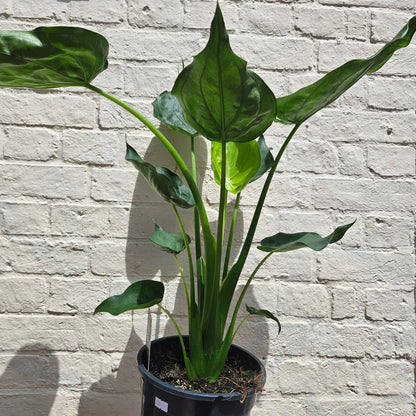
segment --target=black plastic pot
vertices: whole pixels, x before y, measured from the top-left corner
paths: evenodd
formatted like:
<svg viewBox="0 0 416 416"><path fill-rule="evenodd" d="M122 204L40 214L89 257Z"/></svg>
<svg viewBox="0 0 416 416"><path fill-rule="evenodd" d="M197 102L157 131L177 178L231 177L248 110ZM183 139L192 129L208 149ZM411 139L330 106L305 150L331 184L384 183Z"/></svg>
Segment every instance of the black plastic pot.
<svg viewBox="0 0 416 416"><path fill-rule="evenodd" d="M148 348L144 345L140 350L137 357L139 370L143 379L142 392L143 396L141 416L249 416L258 394L253 390L249 391L246 398L242 401L242 395L238 393L217 394L207 393L199 393L175 387L158 379L147 370L148 356ZM181 354L179 338L175 336L157 339L151 343L151 359L156 359L166 351L176 350ZM263 386L266 378L266 373L263 365L257 358L247 351L232 344L229 355L236 356L244 360L249 368L263 371ZM185 344L188 339L184 338Z"/></svg>

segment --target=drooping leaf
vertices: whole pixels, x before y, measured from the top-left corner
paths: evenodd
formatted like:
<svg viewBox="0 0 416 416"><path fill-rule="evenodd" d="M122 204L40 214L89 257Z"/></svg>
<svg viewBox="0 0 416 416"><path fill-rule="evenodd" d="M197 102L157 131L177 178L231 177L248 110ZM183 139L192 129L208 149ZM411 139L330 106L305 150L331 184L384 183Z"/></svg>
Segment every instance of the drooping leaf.
<svg viewBox="0 0 416 416"><path fill-rule="evenodd" d="M250 181L258 171L261 163L261 157L258 142L254 140L253 141L240 143L234 142L226 142L226 177L225 182L227 190L235 194L239 193ZM221 184L222 144L217 142L211 142L211 163L217 185Z"/></svg>
<svg viewBox="0 0 416 416"><path fill-rule="evenodd" d="M214 141L227 141L243 142L252 140L260 136L272 123L276 115L276 100L274 94L260 77L246 68L247 63L232 51L221 11L218 4L211 26L210 37L204 50L194 58L193 62L182 71L177 78L172 91L180 103L186 120L193 128L208 139Z"/></svg>
<svg viewBox="0 0 416 416"><path fill-rule="evenodd" d="M182 233L170 233L166 232L163 228L156 224L155 225L155 232L149 238L152 242L158 246L162 250L174 254L178 254L183 251L186 247L185 241L183 237ZM187 234L187 243L189 244L191 240Z"/></svg>
<svg viewBox="0 0 416 416"><path fill-rule="evenodd" d="M268 252L281 252L290 251L302 248L308 247L316 251L320 251L332 243L338 242L355 222L337 227L331 234L325 237L321 237L319 234L312 232L303 232L290 234L284 233L278 233L273 236L263 239L257 249Z"/></svg>
<svg viewBox="0 0 416 416"><path fill-rule="evenodd" d="M162 301L164 293L164 286L161 282L149 280L142 280L132 284L121 294L112 296L106 299L97 306L94 312L94 314L102 312L107 312L113 315L118 315L129 310L148 308Z"/></svg>
<svg viewBox="0 0 416 416"><path fill-rule="evenodd" d="M283 97L277 98L277 115L281 122L291 124L300 124L324 107L328 106L366 74L370 74L378 70L389 60L396 50L405 47L409 44L416 29L416 15L406 25L396 36L393 40L388 43L374 55L367 59L360 59L352 60L335 69L316 82L299 90L293 94Z"/></svg>
<svg viewBox="0 0 416 416"><path fill-rule="evenodd" d="M39 27L31 31L0 31L0 87L20 87L41 89L68 86L84 86L88 84L101 72L107 68L108 42L102 35L82 28L74 27L57 26L53 27Z"/></svg>
<svg viewBox="0 0 416 416"><path fill-rule="evenodd" d="M258 140L258 146L260 154L261 160L260 166L258 170L254 176L250 179L250 183L260 178L265 173L270 169L273 163L274 159L269 147L267 146L263 135L261 135Z"/></svg>
<svg viewBox="0 0 416 416"><path fill-rule="evenodd" d="M165 91L160 94L152 104L153 106L153 115L160 121L172 129L180 132L190 136L195 136L198 132L186 122L184 118L182 109L176 97L169 91Z"/></svg>
<svg viewBox="0 0 416 416"><path fill-rule="evenodd" d="M140 171L152 188L165 200L182 208L189 208L195 206L195 201L190 190L183 182L180 177L170 170L164 167L156 167L147 162L145 162L131 146L127 144L127 150L125 159L129 161L134 165L136 169Z"/></svg>
<svg viewBox="0 0 416 416"><path fill-rule="evenodd" d="M278 333L282 332L281 331L281 325L277 317L274 316L270 311L263 309L257 309L253 307L246 305L246 309L249 314L252 315L257 315L271 319L275 321L278 325Z"/></svg>

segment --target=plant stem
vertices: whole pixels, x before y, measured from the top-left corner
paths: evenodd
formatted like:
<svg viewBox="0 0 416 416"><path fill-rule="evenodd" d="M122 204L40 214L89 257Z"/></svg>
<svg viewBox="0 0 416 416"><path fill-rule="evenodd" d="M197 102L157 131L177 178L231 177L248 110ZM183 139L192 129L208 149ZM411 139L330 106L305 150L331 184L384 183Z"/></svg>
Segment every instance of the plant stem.
<svg viewBox="0 0 416 416"><path fill-rule="evenodd" d="M175 253L174 257L178 267L180 274L185 293L187 305L188 313L190 312L190 301L188 289L184 275L183 270L178 259L177 255Z"/></svg>
<svg viewBox="0 0 416 416"><path fill-rule="evenodd" d="M194 268L192 259L192 255L191 253L187 235L184 228L183 223L176 207L174 204L172 204L178 223L180 227L185 244L188 260L190 280L190 298L194 303L195 299L195 291L194 272ZM189 298L187 295L188 311L190 314L190 307ZM186 290L186 283L184 277L183 282ZM180 268L181 273L183 277L183 269L181 267ZM179 267L180 265L177 259L178 265ZM176 260L177 258L176 254L175 256Z"/></svg>
<svg viewBox="0 0 416 416"><path fill-rule="evenodd" d="M235 227L238 211L239 204L241 196L241 192L239 192L236 197L234 204L233 214L232 219L230 226L229 234L228 239L226 253L224 261L223 270L223 279L224 279L228 272L229 259L230 259L234 233Z"/></svg>

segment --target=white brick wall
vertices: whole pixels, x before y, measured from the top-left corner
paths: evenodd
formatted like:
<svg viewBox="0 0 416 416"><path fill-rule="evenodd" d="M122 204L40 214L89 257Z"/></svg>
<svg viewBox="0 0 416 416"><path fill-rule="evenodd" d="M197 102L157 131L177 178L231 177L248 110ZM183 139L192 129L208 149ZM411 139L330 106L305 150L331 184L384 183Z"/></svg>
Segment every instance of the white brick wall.
<svg viewBox="0 0 416 416"><path fill-rule="evenodd" d="M278 338L275 325L258 318L242 329L238 342L264 358L268 374L266 390L252 415L290 416L411 416L415 414L414 378L415 362L415 266L416 40L376 74L366 78L336 103L304 123L281 165L259 226L259 238L274 230L292 232L308 229L325 234L335 225L358 219L341 244L317 254L304 250L274 257L259 273L250 294L252 301L279 314L284 329ZM0 90L0 416L139 415L138 374L135 367L135 354L145 338L146 312L116 317L90 315L98 301L120 290L139 276L159 276L171 289L165 303L178 315L183 314L183 293L176 293L176 266L170 258L159 253L146 239L152 231L152 217L167 228L173 221L172 213L164 217L165 206L123 159L125 137L153 161L161 154L167 164L172 163L158 144L128 114L88 92L77 88L66 91ZM235 51L248 60L278 95L294 91L350 58L367 56L389 40L416 11L416 0L221 0L221 4ZM104 34L110 41L110 68L98 77L95 84L133 104L153 120L151 102L160 91L170 88L184 58L186 62L204 46L216 0L46 0L40 1L0 0L0 27L6 29L32 28L41 25L80 25ZM237 235L245 231L254 202L255 187L243 197L242 209L247 217L239 220ZM154 336L174 332L163 315L154 314ZM210 205L219 201L210 176L203 184ZM268 144L281 143L285 127L274 126L268 135ZM254 252L247 264L247 272L253 269L260 253ZM201 162L206 163L208 149L201 145Z"/></svg>

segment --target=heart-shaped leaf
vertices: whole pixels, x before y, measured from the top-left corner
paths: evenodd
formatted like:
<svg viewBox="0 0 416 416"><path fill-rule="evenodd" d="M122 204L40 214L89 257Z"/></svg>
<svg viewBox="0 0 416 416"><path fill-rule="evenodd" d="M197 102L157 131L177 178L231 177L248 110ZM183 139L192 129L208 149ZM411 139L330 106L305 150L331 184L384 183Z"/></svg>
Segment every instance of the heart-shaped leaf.
<svg viewBox="0 0 416 416"><path fill-rule="evenodd" d="M101 72L107 68L108 42L104 37L97 33L82 28L72 27L56 26L54 27L39 27L31 31L0 31L0 87L20 87L41 89L68 86L84 86L88 84Z"/></svg>
<svg viewBox="0 0 416 416"><path fill-rule="evenodd" d="M261 158L258 141L254 141L240 143L234 142L226 142L226 175L225 184L227 190L235 194L239 193L250 181L254 177L258 171L261 163ZM211 142L211 162L215 180L219 186L221 183L222 149L221 143L215 142Z"/></svg>
<svg viewBox="0 0 416 416"><path fill-rule="evenodd" d="M152 188L166 201L183 208L189 208L195 206L195 201L190 190L183 182L180 177L170 170L164 167L156 167L144 161L134 149L134 148L127 144L127 150L125 159L129 161L134 165L136 169L140 171Z"/></svg>
<svg viewBox="0 0 416 416"><path fill-rule="evenodd" d="M276 115L276 100L274 94L260 77L246 68L247 63L242 59L233 53L220 8L218 4L211 26L210 37L207 45L203 51L194 58L193 62L180 73L171 92L178 98L186 120L192 127L209 140L222 142L227 141L243 142L252 140L260 136L272 123Z"/></svg>
<svg viewBox="0 0 416 416"><path fill-rule="evenodd" d="M160 94L152 104L153 106L153 115L160 121L172 129L180 132L190 136L195 136L198 132L186 122L184 118L182 109L176 97L170 92L165 91Z"/></svg>
<svg viewBox="0 0 416 416"><path fill-rule="evenodd" d="M258 249L268 252L281 252L290 251L302 248L308 247L316 251L320 251L326 247L331 243L335 243L341 239L349 228L354 224L354 222L336 228L333 233L325 237L321 237L319 234L312 232L303 232L290 234L284 233L278 233L274 236L268 237L262 240Z"/></svg>
<svg viewBox="0 0 416 416"><path fill-rule="evenodd" d="M155 225L155 232L148 238L162 250L176 255L183 251L186 247L185 241L183 237L182 233L170 233L166 232L163 228L156 224ZM189 244L191 240L187 234L187 243Z"/></svg>
<svg viewBox="0 0 416 416"><path fill-rule="evenodd" d="M324 107L328 106L366 74L372 73L378 70L389 60L396 50L405 47L409 44L416 29L416 15L407 24L396 36L393 40L388 43L374 55L367 59L358 59L350 61L330 72L316 82L288 96L277 98L277 115L279 120L284 123L291 124L300 124Z"/></svg>
<svg viewBox="0 0 416 416"><path fill-rule="evenodd" d="M249 314L252 315L257 315L271 319L275 321L278 325L278 333L282 332L281 331L281 325L277 317L274 316L270 311L263 309L257 309L253 307L246 305L246 309Z"/></svg>
<svg viewBox="0 0 416 416"><path fill-rule="evenodd" d="M164 294L164 286L161 282L149 280L143 280L131 284L122 294L111 296L98 305L94 312L94 314L102 312L107 312L113 315L118 315L125 311L137 309L142 309L150 307L161 302Z"/></svg>

